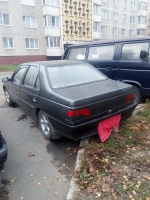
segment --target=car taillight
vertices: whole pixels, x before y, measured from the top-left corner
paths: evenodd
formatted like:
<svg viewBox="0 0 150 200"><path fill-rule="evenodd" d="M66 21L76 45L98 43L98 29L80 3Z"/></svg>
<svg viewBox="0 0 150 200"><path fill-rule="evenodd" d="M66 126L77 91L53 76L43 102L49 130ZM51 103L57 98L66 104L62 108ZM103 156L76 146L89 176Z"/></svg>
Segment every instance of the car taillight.
<svg viewBox="0 0 150 200"><path fill-rule="evenodd" d="M67 117L71 120L76 120L81 118L90 116L90 110L87 108L83 108L85 109L73 110L68 110L67 113Z"/></svg>
<svg viewBox="0 0 150 200"><path fill-rule="evenodd" d="M132 93L128 95L127 94L125 101L126 105L127 104L131 101L135 99L135 95L136 94Z"/></svg>

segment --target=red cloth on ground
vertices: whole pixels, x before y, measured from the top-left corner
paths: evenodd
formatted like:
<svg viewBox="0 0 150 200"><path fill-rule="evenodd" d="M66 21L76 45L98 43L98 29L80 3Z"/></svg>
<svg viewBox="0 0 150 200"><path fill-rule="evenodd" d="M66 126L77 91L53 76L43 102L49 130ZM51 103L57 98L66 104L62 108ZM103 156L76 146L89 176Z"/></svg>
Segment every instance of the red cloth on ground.
<svg viewBox="0 0 150 200"><path fill-rule="evenodd" d="M121 114L118 114L114 116L99 122L98 129L97 127L99 135L99 136L102 142L104 142L110 135L113 128L115 128L118 132L119 123L121 118Z"/></svg>

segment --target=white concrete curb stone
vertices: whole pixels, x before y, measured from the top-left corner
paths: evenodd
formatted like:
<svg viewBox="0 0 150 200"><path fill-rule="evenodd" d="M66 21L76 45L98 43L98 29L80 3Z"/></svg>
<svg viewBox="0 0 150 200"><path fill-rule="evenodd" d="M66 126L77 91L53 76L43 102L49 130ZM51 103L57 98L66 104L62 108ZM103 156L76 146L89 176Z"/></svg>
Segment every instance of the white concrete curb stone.
<svg viewBox="0 0 150 200"><path fill-rule="evenodd" d="M76 161L75 168L75 172L79 167L80 163L80 159L82 154L84 150L84 148L88 143L89 139L83 139L85 140L81 140L79 147L80 150L78 151ZM75 181L74 176L73 176L71 180L71 182L68 192L66 200L73 200L74 195L77 190L78 192L78 186Z"/></svg>

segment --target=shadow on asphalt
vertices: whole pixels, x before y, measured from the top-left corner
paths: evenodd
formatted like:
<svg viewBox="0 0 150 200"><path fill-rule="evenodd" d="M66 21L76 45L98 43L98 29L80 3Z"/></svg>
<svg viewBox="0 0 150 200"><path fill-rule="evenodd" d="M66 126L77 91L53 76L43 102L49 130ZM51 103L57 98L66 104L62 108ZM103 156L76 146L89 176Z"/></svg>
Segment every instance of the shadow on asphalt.
<svg viewBox="0 0 150 200"><path fill-rule="evenodd" d="M46 146L47 152L52 155L52 160L50 160L51 163L55 163L55 165L59 168L59 172L62 174L65 174L67 176L71 176L74 171L74 166L78 149L80 141L74 142L76 141L66 138L62 138L58 140L57 141L48 143Z"/></svg>
<svg viewBox="0 0 150 200"><path fill-rule="evenodd" d="M10 184L10 181L6 180L8 179L4 180L6 179L1 179L0 182L0 199L5 200L9 200L9 193L7 189L6 190L7 187L6 186Z"/></svg>
<svg viewBox="0 0 150 200"><path fill-rule="evenodd" d="M7 108L12 107L13 108L17 108L18 106L19 105L15 104L11 106L10 107L6 101L2 104L4 105L0 105L0 108Z"/></svg>

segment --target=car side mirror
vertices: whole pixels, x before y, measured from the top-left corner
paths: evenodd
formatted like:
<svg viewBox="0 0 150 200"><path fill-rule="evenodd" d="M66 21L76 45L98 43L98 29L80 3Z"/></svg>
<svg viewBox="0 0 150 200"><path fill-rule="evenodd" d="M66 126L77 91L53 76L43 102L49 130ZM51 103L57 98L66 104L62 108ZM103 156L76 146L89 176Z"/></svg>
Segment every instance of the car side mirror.
<svg viewBox="0 0 150 200"><path fill-rule="evenodd" d="M140 54L140 58L144 60L148 61L148 53L146 51L142 50L141 50Z"/></svg>
<svg viewBox="0 0 150 200"><path fill-rule="evenodd" d="M12 80L7 77L3 78L2 79L3 84L5 82L11 81L9 80Z"/></svg>

